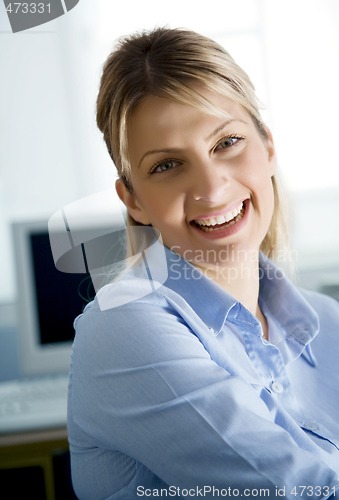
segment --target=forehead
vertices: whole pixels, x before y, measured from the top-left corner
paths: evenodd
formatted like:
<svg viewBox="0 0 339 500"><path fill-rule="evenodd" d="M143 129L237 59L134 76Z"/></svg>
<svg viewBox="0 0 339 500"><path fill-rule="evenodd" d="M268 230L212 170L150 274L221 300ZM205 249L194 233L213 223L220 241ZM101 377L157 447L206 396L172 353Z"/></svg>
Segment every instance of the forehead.
<svg viewBox="0 0 339 500"><path fill-rule="evenodd" d="M189 115L195 118L199 115L201 116L205 115L216 118L219 117L223 119L241 115L248 118L248 111L235 101L219 93L214 92L200 85L192 85L192 90L197 93L198 98L201 99L201 105L198 104L194 94L191 96L178 94L177 98L167 98L151 95L143 99L132 112L128 121L130 125L136 122L142 121L147 122L149 117L156 118L157 122L161 123L161 118L167 115L166 125L170 118L175 120L178 112L183 112L188 119Z"/></svg>

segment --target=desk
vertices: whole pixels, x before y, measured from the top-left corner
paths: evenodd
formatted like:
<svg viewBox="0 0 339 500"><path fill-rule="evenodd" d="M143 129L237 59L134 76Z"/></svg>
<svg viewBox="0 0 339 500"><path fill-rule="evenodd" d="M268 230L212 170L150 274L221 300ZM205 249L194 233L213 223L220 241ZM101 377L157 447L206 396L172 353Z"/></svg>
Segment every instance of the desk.
<svg viewBox="0 0 339 500"><path fill-rule="evenodd" d="M68 444L66 427L32 432L27 432L11 434L0 434L0 482L2 491L8 491L8 500L14 500L31 497L35 500L72 500L76 498L69 482ZM6 497L1 497L6 500Z"/></svg>

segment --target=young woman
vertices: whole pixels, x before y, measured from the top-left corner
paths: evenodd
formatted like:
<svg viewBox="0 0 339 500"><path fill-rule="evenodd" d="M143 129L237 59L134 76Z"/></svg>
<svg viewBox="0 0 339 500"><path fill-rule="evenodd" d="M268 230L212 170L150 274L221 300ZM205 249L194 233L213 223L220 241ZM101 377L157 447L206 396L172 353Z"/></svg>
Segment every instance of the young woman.
<svg viewBox="0 0 339 500"><path fill-rule="evenodd" d="M69 437L74 488L80 500L129 500L144 497L186 496L211 498L225 496L307 498L328 498L339 494L339 452L338 343L339 303L319 294L297 290L272 261L283 249L286 227L272 134L262 122L251 82L224 49L211 40L190 31L161 29L124 39L105 63L97 104L97 122L119 174L117 193L128 209L130 231L155 230L160 237L142 252L143 258L114 284L105 286L77 320L69 392Z"/></svg>

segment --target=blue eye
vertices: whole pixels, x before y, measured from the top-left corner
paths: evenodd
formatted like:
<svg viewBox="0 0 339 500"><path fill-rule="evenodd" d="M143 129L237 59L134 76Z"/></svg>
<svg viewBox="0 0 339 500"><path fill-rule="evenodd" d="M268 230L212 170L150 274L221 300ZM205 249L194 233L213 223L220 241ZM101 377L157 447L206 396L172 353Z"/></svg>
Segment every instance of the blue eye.
<svg viewBox="0 0 339 500"><path fill-rule="evenodd" d="M217 145L215 148L215 151L222 149L226 149L234 145L238 142L244 139L244 137L238 136L230 136L223 138Z"/></svg>
<svg viewBox="0 0 339 500"><path fill-rule="evenodd" d="M157 164L154 168L151 173L157 173L166 172L173 169L174 168L178 165L180 165L180 162L173 160L166 160Z"/></svg>

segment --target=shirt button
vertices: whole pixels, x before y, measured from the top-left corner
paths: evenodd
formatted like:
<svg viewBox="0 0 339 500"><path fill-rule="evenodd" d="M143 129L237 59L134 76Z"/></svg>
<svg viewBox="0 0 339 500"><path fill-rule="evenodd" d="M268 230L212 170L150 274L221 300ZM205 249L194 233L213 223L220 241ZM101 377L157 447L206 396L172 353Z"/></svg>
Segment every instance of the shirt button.
<svg viewBox="0 0 339 500"><path fill-rule="evenodd" d="M273 391L278 394L283 392L284 388L282 384L278 382L273 382L271 386Z"/></svg>
<svg viewBox="0 0 339 500"><path fill-rule="evenodd" d="M318 430L318 425L312 422L308 422L303 425L304 428L311 431L315 431Z"/></svg>

